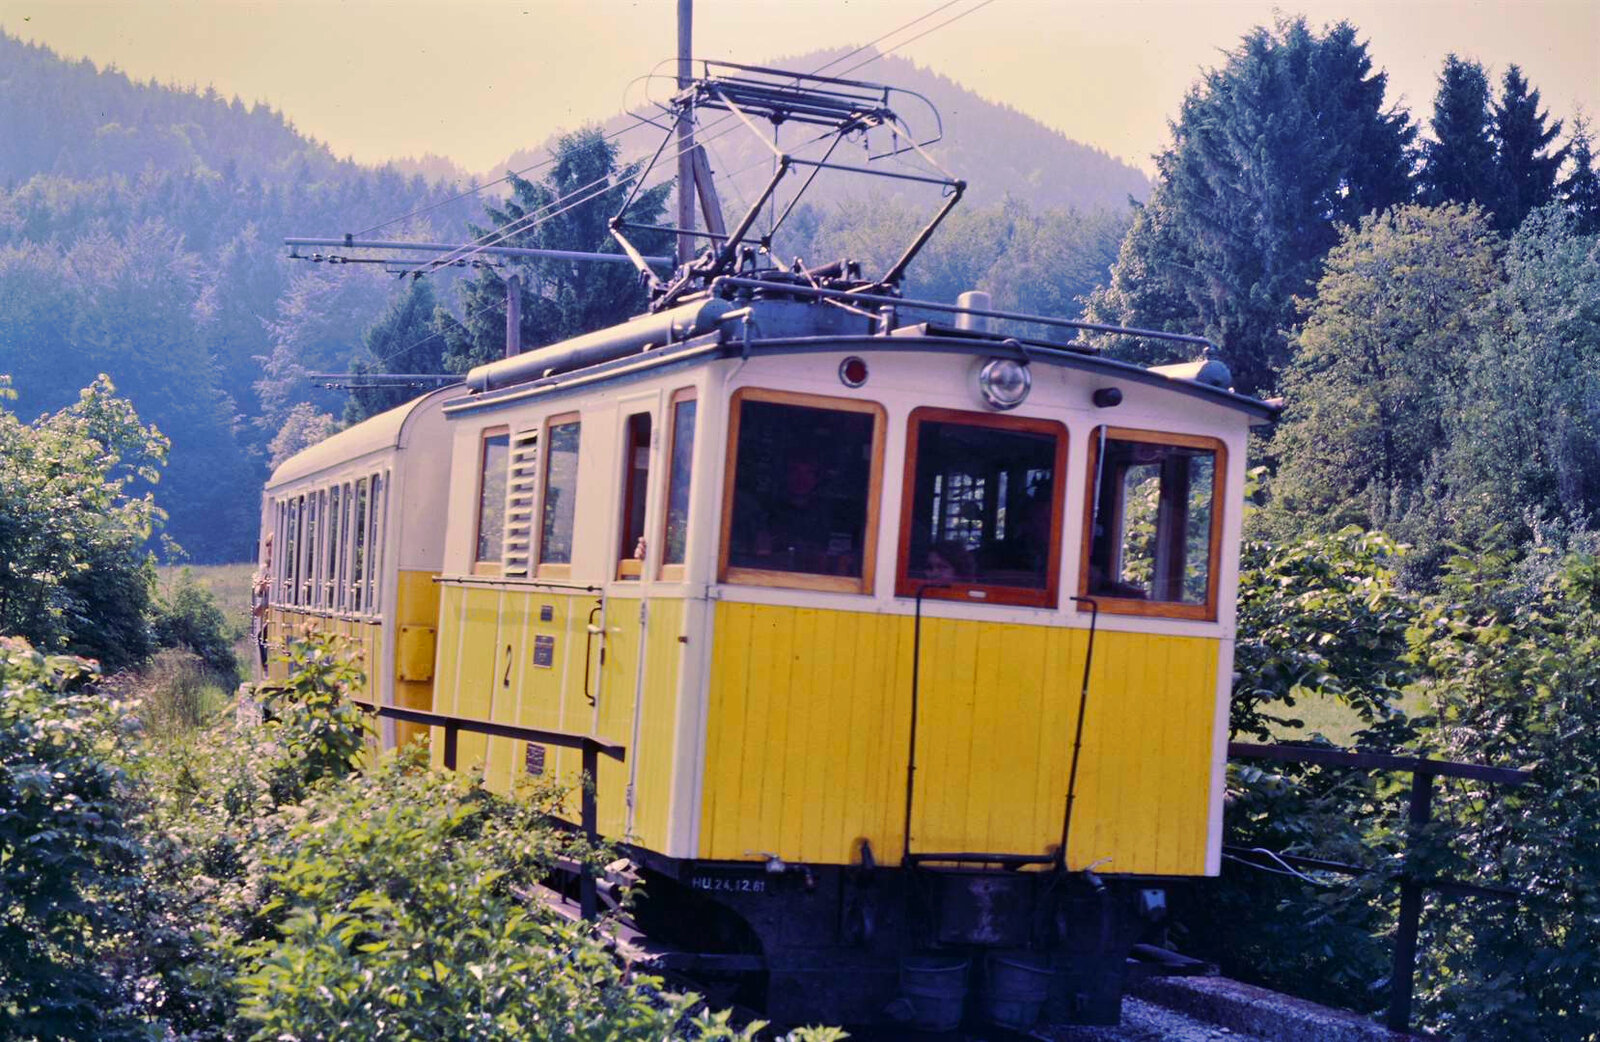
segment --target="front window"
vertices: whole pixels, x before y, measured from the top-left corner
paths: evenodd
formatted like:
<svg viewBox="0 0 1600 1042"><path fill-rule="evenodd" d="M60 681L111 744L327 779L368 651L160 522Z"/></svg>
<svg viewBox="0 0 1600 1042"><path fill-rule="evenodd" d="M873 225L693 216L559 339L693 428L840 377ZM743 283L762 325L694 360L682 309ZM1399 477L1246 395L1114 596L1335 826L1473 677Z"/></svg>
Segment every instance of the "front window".
<svg viewBox="0 0 1600 1042"><path fill-rule="evenodd" d="M1225 471L1225 448L1215 439L1108 428L1098 430L1092 456L1093 519L1084 588L1086 595L1107 600L1105 610L1215 619L1216 571L1222 521L1216 496L1219 475Z"/></svg>
<svg viewBox="0 0 1600 1042"><path fill-rule="evenodd" d="M852 592L870 592L878 480L881 468L882 408L874 403L744 389L733 400L735 460L725 511L723 576L728 581Z"/></svg>
<svg viewBox="0 0 1600 1042"><path fill-rule="evenodd" d="M1064 472L1067 433L1057 422L924 408L913 411L908 426L907 471L896 594L1009 604L1052 606L1056 601L1062 510L1058 476Z"/></svg>

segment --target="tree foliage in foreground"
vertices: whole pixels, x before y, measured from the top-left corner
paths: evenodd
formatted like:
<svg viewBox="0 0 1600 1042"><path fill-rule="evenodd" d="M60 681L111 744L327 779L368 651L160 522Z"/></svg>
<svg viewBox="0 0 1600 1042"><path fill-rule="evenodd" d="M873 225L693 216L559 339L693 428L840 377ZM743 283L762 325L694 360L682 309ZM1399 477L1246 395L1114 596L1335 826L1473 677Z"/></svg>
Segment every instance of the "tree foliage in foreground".
<svg viewBox="0 0 1600 1042"><path fill-rule="evenodd" d="M25 637L41 648L90 656L111 670L138 661L151 648L146 619L151 603L155 572L146 544L164 518L147 486L156 480L168 450L168 440L155 428L142 424L129 403L119 397L104 375L81 393L76 404L27 424L0 406L0 633ZM0 376L0 403L9 397L9 382Z"/></svg>
<svg viewBox="0 0 1600 1042"><path fill-rule="evenodd" d="M1430 743L1444 757L1533 770L1532 784L1512 789L1465 781L1441 786L1435 812L1437 824L1423 850L1424 871L1517 890L1517 900L1431 905L1425 914L1421 992L1431 1025L1451 1037L1469 1040L1524 1038L1588 1040L1600 1039L1600 860L1600 764L1592 738L1600 727L1600 568L1591 546L1560 558L1517 565L1513 554L1482 554L1451 560L1441 592L1427 603L1411 633L1412 654L1436 718Z"/></svg>

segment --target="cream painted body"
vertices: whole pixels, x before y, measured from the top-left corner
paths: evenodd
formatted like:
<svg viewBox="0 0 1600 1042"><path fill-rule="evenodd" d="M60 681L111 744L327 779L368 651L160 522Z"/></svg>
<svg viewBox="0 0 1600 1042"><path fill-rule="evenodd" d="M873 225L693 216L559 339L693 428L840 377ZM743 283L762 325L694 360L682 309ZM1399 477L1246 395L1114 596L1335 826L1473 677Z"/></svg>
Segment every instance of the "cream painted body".
<svg viewBox="0 0 1600 1042"><path fill-rule="evenodd" d="M278 580L273 583L270 612L273 653L281 653L284 636L313 631L331 632L351 637L361 653L368 698L381 704L431 708L432 679L408 679L401 666L405 643L425 639L430 646L424 660L432 664L432 629L436 626L438 595L434 581L440 569L443 546L449 436L442 406L462 390L449 386L363 422L293 456L276 469L263 492L262 537L275 532L275 576L283 575L285 538L278 521L275 505L381 475L385 490L378 509L378 539L372 548L377 597L360 609L309 605L292 601ZM380 730L386 747L425 731L386 720ZM269 675L282 676L281 660Z"/></svg>
<svg viewBox="0 0 1600 1042"><path fill-rule="evenodd" d="M894 594L907 418L918 405L987 412L974 387L981 358L938 352L887 353L864 338L827 351L711 361L568 390L537 390L458 401L447 410L453 430L436 709L467 709L596 735L629 746L627 764L602 769L602 826L672 857L853 859L855 842L866 837L882 859L900 852L912 601ZM1030 399L1014 414L1059 420L1069 433L1059 602L1053 609L927 601L924 641L966 642L994 679L973 675L972 691L1003 682L1008 666L993 639L1059 649L1047 699L1043 676L1027 697L1041 700L1042 716L981 721L984 746L955 774L919 773L913 845L978 849L993 839L1038 853L1059 831L1065 763L1089 616L1072 603L1081 569L1089 442L1099 424L1218 438L1229 451L1216 502L1223 513L1217 618L1212 622L1102 614L1086 727L1093 740L1083 764L1082 813L1068 850L1074 866L1111 859L1106 871L1212 874L1219 870L1228 679L1232 668L1235 589L1249 417L1234 408L1156 386L1040 363ZM717 582L730 394L744 386L877 402L888 416L871 593L851 595ZM571 572L557 580L472 577L482 432L503 426L516 436L574 412L582 421ZM796 612L829 629L832 657L863 633L881 632L882 641L854 651L893 660L872 683L874 710L888 714L877 730L799 740L791 730L745 730L730 717L732 663L759 645L738 629L740 611L751 620ZM682 582L658 579L665 494L667 404L673 391L693 387L698 400L686 568ZM643 579L617 580L622 503L622 447L627 416L643 410L654 416ZM1180 647L1185 665L1175 694L1183 724L1168 748L1147 738L1168 716L1128 686ZM534 632L527 606L558 601L560 684L529 681ZM1034 794L984 789L1016 728L1038 745ZM874 797L847 788L829 796L838 763L854 763L853 741L869 733L880 772ZM1139 798L1137 813L1122 813L1113 793L1165 768L1176 756L1187 766ZM994 829L934 821L926 807L952 805L956 788L972 793L956 819L1023 818ZM491 780L507 784L527 750L482 743ZM835 375L850 353L867 358L872 372L865 386L851 391ZM763 762L805 761L804 781L771 779ZM846 828L840 807L871 804L878 823ZM1101 386L1120 386L1125 401L1106 411L1089 404ZM581 641L592 642L588 700L583 694ZM768 681L745 680L738 697L779 691ZM573 620L603 601L593 636ZM731 831L725 809L739 778L748 778L755 796L739 786ZM1172 832L1167 846L1137 835L1151 827ZM807 693L783 686L783 698L804 701ZM805 672L830 669L808 659Z"/></svg>

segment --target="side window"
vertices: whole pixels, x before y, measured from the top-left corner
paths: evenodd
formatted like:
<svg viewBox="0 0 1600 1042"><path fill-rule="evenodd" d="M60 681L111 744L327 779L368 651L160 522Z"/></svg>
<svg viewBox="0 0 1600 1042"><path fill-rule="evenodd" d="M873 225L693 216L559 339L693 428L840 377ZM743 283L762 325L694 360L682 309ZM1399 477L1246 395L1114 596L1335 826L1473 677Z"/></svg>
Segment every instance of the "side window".
<svg viewBox="0 0 1600 1042"><path fill-rule="evenodd" d="M668 463L668 480L664 526L661 577L667 580L681 580L684 576L692 470L697 412L697 402L692 389L674 393L670 413L670 453Z"/></svg>
<svg viewBox="0 0 1600 1042"><path fill-rule="evenodd" d="M1101 599L1103 611L1207 619L1215 619L1218 558L1222 520L1217 498L1218 477L1226 471L1226 448L1216 439L1099 427L1091 447L1090 525L1083 587L1085 594Z"/></svg>
<svg viewBox="0 0 1600 1042"><path fill-rule="evenodd" d="M387 514L387 497L389 473L385 472L371 475L371 497L368 542L368 581L369 591L367 611L371 614L380 614L382 605L382 574Z"/></svg>
<svg viewBox="0 0 1600 1042"><path fill-rule="evenodd" d="M731 402L730 465L724 509L722 575L723 581L864 593L870 593L882 458L884 415L881 405L855 400L741 389Z"/></svg>
<svg viewBox="0 0 1600 1042"><path fill-rule="evenodd" d="M281 584L279 594L281 601L288 604L296 603L296 566L299 541L299 526L300 504L298 496L289 499L285 505L285 532L279 548Z"/></svg>
<svg viewBox="0 0 1600 1042"><path fill-rule="evenodd" d="M544 480L537 574L560 577L569 574L572 556L581 427L577 417L553 420L549 425L544 463Z"/></svg>
<svg viewBox="0 0 1600 1042"><path fill-rule="evenodd" d="M323 607L332 610L339 610L338 566L340 548L342 544L343 530L340 523L342 506L340 486L335 485L328 492L326 565L323 580Z"/></svg>
<svg viewBox="0 0 1600 1042"><path fill-rule="evenodd" d="M500 574L504 546L506 493L510 447L509 429L497 428L483 433L480 447L476 539L473 569L474 574Z"/></svg>
<svg viewBox="0 0 1600 1042"><path fill-rule="evenodd" d="M304 606L316 607L316 573L318 536L321 514L318 508L318 493L312 492L305 497L306 507L304 526L304 550L301 563L302 566L299 603Z"/></svg>
<svg viewBox="0 0 1600 1042"><path fill-rule="evenodd" d="M1067 432L1059 422L920 407L911 414L908 425L906 467L896 591L902 597L924 592L925 597L1035 606L1056 605L1063 515L1060 477L1065 473Z"/></svg>
<svg viewBox="0 0 1600 1042"><path fill-rule="evenodd" d="M647 547L645 531L645 519L648 494L652 423L650 413L636 413L627 418L624 436L622 507L617 574L618 579L638 579L641 575Z"/></svg>
<svg viewBox="0 0 1600 1042"><path fill-rule="evenodd" d="M352 573L352 587L351 610L357 613L364 612L367 601L365 579L366 549L366 535L368 511L368 479L363 477L356 481L353 520Z"/></svg>
<svg viewBox="0 0 1600 1042"><path fill-rule="evenodd" d="M342 611L349 611L351 606L349 575L349 561L352 539L351 525L352 507L352 487L347 481L341 487L340 532L338 570L336 584L337 607Z"/></svg>

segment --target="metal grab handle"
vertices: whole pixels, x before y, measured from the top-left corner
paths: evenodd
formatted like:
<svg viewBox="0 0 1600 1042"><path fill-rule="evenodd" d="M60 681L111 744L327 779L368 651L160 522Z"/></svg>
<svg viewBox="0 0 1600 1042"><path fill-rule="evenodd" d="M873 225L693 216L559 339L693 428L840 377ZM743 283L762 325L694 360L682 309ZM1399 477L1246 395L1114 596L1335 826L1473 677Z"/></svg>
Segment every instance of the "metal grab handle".
<svg viewBox="0 0 1600 1042"><path fill-rule="evenodd" d="M597 604L589 613L586 628L587 633L584 675L584 696L591 708L597 706L597 700L591 692L591 662L594 636L599 635L603 638L603 629L595 624L596 615L603 610L603 604ZM604 660L602 651L602 666Z"/></svg>
<svg viewBox="0 0 1600 1042"><path fill-rule="evenodd" d="M503 682L503 687L509 688L513 659L513 647L509 642L505 648L506 660Z"/></svg>

